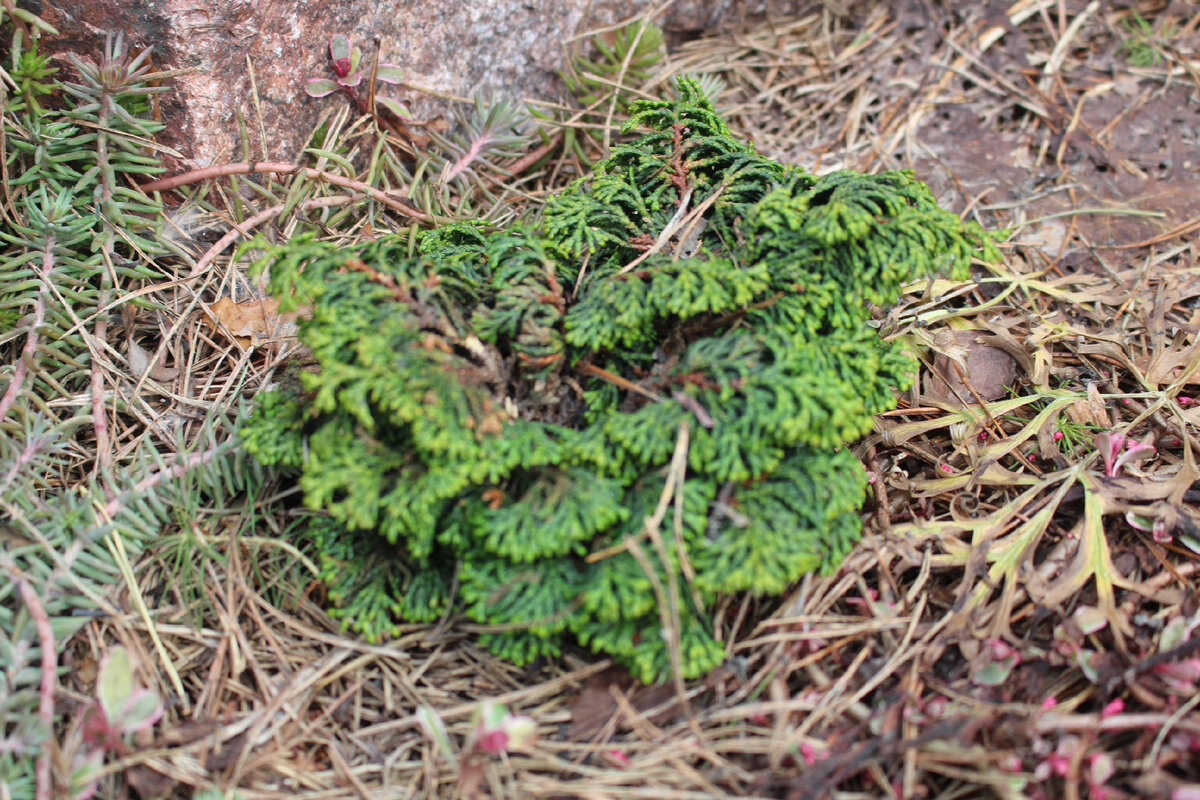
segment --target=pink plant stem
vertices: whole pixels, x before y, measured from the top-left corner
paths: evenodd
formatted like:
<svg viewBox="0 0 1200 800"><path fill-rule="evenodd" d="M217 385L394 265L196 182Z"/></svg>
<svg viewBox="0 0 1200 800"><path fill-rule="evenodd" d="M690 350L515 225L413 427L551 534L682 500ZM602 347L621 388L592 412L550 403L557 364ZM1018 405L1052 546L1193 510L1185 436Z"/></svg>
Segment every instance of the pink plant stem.
<svg viewBox="0 0 1200 800"><path fill-rule="evenodd" d="M13 462L9 470L0 481L0 497L4 497L6 492L15 480L18 473L29 465L37 455L43 443L38 437L33 437L28 441L20 454Z"/></svg>
<svg viewBox="0 0 1200 800"><path fill-rule="evenodd" d="M210 247L200 258L189 274L190 279L200 274L226 249L241 236L246 235L254 228L282 212L286 208L283 203L262 211L243 221ZM355 197L336 196L313 199L300 205L303 210L349 204Z"/></svg>
<svg viewBox="0 0 1200 800"><path fill-rule="evenodd" d="M44 743L36 765L36 800L50 800L52 795L51 774L51 750L53 746L53 720L54 716L57 662L54 635L49 617L35 592L27 580L18 580L18 589L34 623L39 636L41 651L41 675L39 709L39 717L48 737Z"/></svg>
<svg viewBox="0 0 1200 800"><path fill-rule="evenodd" d="M110 500L103 508L105 516L110 519L118 513L131 496L135 495L158 486L170 480L180 478L196 467L206 464L219 454L221 448L215 448L199 453L194 453L188 456L184 462L160 471L141 480L130 489Z"/></svg>
<svg viewBox="0 0 1200 800"><path fill-rule="evenodd" d="M142 185L142 189L147 192L168 191L206 179L262 172L272 172L291 173L297 170L296 165L283 162L242 162L231 164L212 166L153 181Z"/></svg>
<svg viewBox="0 0 1200 800"><path fill-rule="evenodd" d="M448 183L460 173L467 168L469 164L477 158L487 143L491 141L490 133L483 133L472 142L470 148L464 153L446 173L443 182Z"/></svg>
<svg viewBox="0 0 1200 800"><path fill-rule="evenodd" d="M1052 733L1058 731L1097 731L1106 732L1136 730L1141 731L1160 727L1171 721L1171 715L1164 713L1129 713L1112 715L1102 719L1099 714L1043 714L1036 719L1035 728L1039 733ZM1174 727L1194 734L1200 734L1200 720L1185 718L1172 723Z"/></svg>
<svg viewBox="0 0 1200 800"><path fill-rule="evenodd" d="M513 175L517 175L523 172L555 149L559 144L559 136L555 135L545 144L527 154L505 168ZM500 183L499 178L491 178L492 182L496 183Z"/></svg>
<svg viewBox="0 0 1200 800"><path fill-rule="evenodd" d="M369 195L378 202L404 215L422 222L432 222L430 215L407 205L366 183L308 167L302 167L284 162L243 162L234 164L209 167L154 181L140 186L145 192L166 191L214 177L266 172L289 173L303 172L308 177Z"/></svg>
<svg viewBox="0 0 1200 800"><path fill-rule="evenodd" d="M33 318L27 338L19 356L13 375L4 395L0 400L0 420L4 419L23 387L29 364L35 355L39 339L38 329L44 323L46 307L46 297L50 288L50 276L54 265L53 254L55 243L54 235L48 235L40 276L41 282L35 302Z"/></svg>

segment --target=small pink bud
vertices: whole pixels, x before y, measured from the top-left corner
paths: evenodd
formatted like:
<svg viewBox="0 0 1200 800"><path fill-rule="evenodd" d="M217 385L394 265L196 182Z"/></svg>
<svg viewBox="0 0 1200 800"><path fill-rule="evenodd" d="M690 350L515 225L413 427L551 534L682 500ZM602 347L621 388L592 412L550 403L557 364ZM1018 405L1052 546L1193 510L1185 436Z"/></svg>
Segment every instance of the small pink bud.
<svg viewBox="0 0 1200 800"><path fill-rule="evenodd" d="M866 607L871 603L878 599L878 592L876 589L868 587L867 592L867 598L856 596L849 597L845 600L848 604Z"/></svg>
<svg viewBox="0 0 1200 800"><path fill-rule="evenodd" d="M1053 696L1049 696L1042 702L1041 706L1042 710L1050 710L1056 707L1058 704L1057 698Z"/></svg>
<svg viewBox="0 0 1200 800"><path fill-rule="evenodd" d="M998 639L991 639L988 643L994 659L1001 661L1014 657L1019 657L1019 653L1010 645L1002 640Z"/></svg>
<svg viewBox="0 0 1200 800"><path fill-rule="evenodd" d="M622 750L614 748L604 752L605 757L618 768L625 769L630 766L630 760L628 755Z"/></svg>
<svg viewBox="0 0 1200 800"><path fill-rule="evenodd" d="M954 469L947 464L940 464L939 469L943 472L947 474L954 474Z"/></svg>
<svg viewBox="0 0 1200 800"><path fill-rule="evenodd" d="M481 734L477 741L480 750L487 753L496 754L507 751L509 738L506 732L498 730L494 730Z"/></svg>
<svg viewBox="0 0 1200 800"><path fill-rule="evenodd" d="M801 755L806 766L811 766L826 757L827 753L823 752L818 752L816 748L811 744L807 742L802 742L799 747Z"/></svg>
<svg viewBox="0 0 1200 800"><path fill-rule="evenodd" d="M1063 431L1055 431L1052 436L1053 440L1057 442L1062 440L1064 437Z"/></svg>
<svg viewBox="0 0 1200 800"><path fill-rule="evenodd" d="M1116 698L1106 704L1102 710L1100 716L1104 719L1122 713L1125 709L1125 704L1122 698Z"/></svg>
<svg viewBox="0 0 1200 800"><path fill-rule="evenodd" d="M473 714L474 730L468 738L466 750L476 749L484 753L495 754L512 751L527 751L536 739L536 725L530 717L516 716L509 713L504 705L489 699L481 702Z"/></svg>
<svg viewBox="0 0 1200 800"><path fill-rule="evenodd" d="M1177 690L1186 691L1194 691L1200 680L1200 656L1156 665L1152 670L1157 674L1161 675L1167 683Z"/></svg>

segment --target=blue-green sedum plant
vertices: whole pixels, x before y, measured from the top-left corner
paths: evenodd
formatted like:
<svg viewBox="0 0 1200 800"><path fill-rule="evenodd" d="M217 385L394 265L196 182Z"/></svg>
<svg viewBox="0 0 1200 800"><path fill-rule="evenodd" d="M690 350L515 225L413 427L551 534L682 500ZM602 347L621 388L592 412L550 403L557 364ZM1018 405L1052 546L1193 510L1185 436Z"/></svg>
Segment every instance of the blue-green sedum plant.
<svg viewBox="0 0 1200 800"><path fill-rule="evenodd" d="M779 594L807 571L835 569L859 536L866 473L844 445L870 431L873 415L894 406L893 388L908 386L916 366L908 354L880 339L869 325L871 306L894 302L904 282L939 272L965 274L973 255L997 256L985 232L937 206L927 187L905 171L868 175L845 171L819 177L776 163L735 139L693 81L683 79L675 101L638 102L625 129L648 131L548 203L543 218L501 230L459 222L412 237L387 236L341 251L306 236L265 249L271 289L287 308L312 308L300 331L316 362L264 397L243 433L246 447L263 461L295 470L308 507L321 510L308 528L344 622L372 638L387 635L399 621L431 621L455 608L474 621L495 626L482 643L518 663L557 654L572 641L611 655L649 682L670 675L673 645L684 677L703 675L726 657L709 617L720 597L734 593ZM665 496L670 503L659 525L648 523ZM687 430L686 464L672 457Z"/></svg>
<svg viewBox="0 0 1200 800"><path fill-rule="evenodd" d="M110 432L117 413L130 420L130 391L111 380L117 308L158 304L163 294L146 290L148 285L173 286L169 245L158 233L161 205L132 186L163 171L151 142L162 126L151 118L151 96L166 89L151 85L170 76L150 71L149 52L131 52L120 36L110 37L95 59L72 57L76 82L63 81L51 59L37 47L40 34L57 32L31 12L5 3L0 8L0 35L9 36L0 84L0 307L0 797L28 800L50 794L36 768L55 731L40 714L46 641L61 651L93 615L108 608L104 592L125 579L122 564L159 539L165 526L203 529L205 517L237 514L239 498L263 485L266 471L244 454L227 432L237 424L216 407L201 426L165 443L134 435L115 448ZM40 613L49 619L49 638L33 622Z"/></svg>

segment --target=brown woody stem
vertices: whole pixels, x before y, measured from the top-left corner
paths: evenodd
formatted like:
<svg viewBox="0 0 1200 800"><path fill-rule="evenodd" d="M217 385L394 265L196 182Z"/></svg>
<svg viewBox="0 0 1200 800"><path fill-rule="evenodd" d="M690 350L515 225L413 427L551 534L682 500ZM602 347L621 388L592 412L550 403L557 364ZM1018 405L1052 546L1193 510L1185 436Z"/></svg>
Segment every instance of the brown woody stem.
<svg viewBox="0 0 1200 800"><path fill-rule="evenodd" d="M313 168L282 162L240 162L240 163L208 167L144 184L140 187L146 192L167 191L211 178L254 173L292 173L303 172L307 177L366 194L387 207L413 219L423 222L432 222L431 216L363 182Z"/></svg>
<svg viewBox="0 0 1200 800"><path fill-rule="evenodd" d="M51 800L53 792L52 781L52 752L55 742L52 734L57 680L57 653L51 621L37 594L26 577L17 572L15 576L18 591L29 612L38 635L41 652L41 673L38 714L40 722L48 737L42 744L36 767L36 783L35 800ZM10 573L17 571L12 567Z"/></svg>

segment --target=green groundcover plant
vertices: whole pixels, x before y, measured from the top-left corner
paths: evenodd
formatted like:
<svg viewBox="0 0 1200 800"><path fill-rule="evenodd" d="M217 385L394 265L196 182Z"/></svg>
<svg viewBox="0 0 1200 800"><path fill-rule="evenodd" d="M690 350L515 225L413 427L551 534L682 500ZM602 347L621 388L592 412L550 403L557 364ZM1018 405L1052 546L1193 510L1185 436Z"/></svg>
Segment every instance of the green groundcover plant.
<svg viewBox="0 0 1200 800"><path fill-rule="evenodd" d="M541 218L498 229L463 221L415 235L389 235L342 250L305 235L283 244L256 243L281 308L308 308L300 333L315 361L265 395L243 433L245 446L263 462L294 470L313 515L306 530L321 558L331 595L347 625L373 638L385 636L401 621L432 621L454 609L491 628L482 643L517 664L556 654L571 641L610 654L647 682L671 675L699 676L722 662L726 650L715 638L710 614L723 595L780 593L807 571L835 569L859 536L866 472L845 445L871 430L873 415L894 406L894 387L907 387L917 364L903 350L880 339L870 325L870 308L895 302L903 283L938 272L965 273L973 255L997 257L987 234L937 206L927 187L907 172L812 174L774 162L733 137L694 81L683 79L675 100L637 102L624 129L646 131L548 203Z"/></svg>

